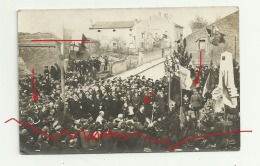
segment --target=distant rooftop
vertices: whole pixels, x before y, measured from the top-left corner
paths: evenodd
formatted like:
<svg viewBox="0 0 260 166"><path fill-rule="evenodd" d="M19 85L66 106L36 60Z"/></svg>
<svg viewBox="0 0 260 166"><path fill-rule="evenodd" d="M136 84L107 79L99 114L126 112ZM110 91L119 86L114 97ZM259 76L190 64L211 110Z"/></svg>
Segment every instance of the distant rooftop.
<svg viewBox="0 0 260 166"><path fill-rule="evenodd" d="M111 22L97 22L90 27L89 29L111 29L126 28L131 28L135 25L135 21L113 21Z"/></svg>
<svg viewBox="0 0 260 166"><path fill-rule="evenodd" d="M175 26L180 28L184 28L184 27L178 24L174 23Z"/></svg>

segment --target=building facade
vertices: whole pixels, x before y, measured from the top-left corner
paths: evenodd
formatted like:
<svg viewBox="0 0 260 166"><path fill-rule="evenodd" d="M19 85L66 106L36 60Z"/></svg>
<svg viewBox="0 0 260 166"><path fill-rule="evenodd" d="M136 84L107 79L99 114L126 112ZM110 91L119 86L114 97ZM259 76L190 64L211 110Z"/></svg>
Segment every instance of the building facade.
<svg viewBox="0 0 260 166"><path fill-rule="evenodd" d="M133 28L136 23L135 21L114 21L112 22L97 22L94 24L89 28L91 37L99 41L100 41L101 45L104 46L108 46L111 48L126 47L130 47L129 42L130 44L132 40Z"/></svg>
<svg viewBox="0 0 260 166"><path fill-rule="evenodd" d="M180 39L183 33L183 27L173 22L173 21L166 13L163 17L160 13L158 15L154 15L144 20L125 21L105 22L98 22L94 24L89 28L91 37L99 40L102 46L108 46L114 48L122 47L127 48L131 50L149 50L156 47L160 48L163 47L177 47L176 41Z"/></svg>
<svg viewBox="0 0 260 166"><path fill-rule="evenodd" d="M186 37L187 45L186 50L188 53L192 53L193 57L192 60L193 64L199 64L200 52L201 50L202 54L202 63L205 64L210 64L211 59L214 65L219 65L220 57L223 52L227 51L231 53L232 53L233 59L236 59L239 63L239 55L240 57L239 50L239 13L238 11L236 12L231 14L206 27L200 29L192 33ZM224 36L224 42L220 43L216 46L210 43L209 38L210 35L207 30L208 29L212 30L214 26L215 26L220 34L221 32Z"/></svg>

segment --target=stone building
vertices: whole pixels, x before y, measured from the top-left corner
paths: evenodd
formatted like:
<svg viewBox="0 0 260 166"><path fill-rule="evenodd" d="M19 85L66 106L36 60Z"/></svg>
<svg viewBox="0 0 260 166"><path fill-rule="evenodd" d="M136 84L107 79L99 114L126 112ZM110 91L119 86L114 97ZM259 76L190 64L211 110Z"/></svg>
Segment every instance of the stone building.
<svg viewBox="0 0 260 166"><path fill-rule="evenodd" d="M176 41L180 39L183 33L183 27L175 23L171 16L167 14L167 13L163 15L159 12L158 15L153 15L143 20L123 21L99 22L93 23L89 29L90 31L90 36L95 39L99 40L102 46L109 46L110 48L114 48L121 47L128 48L131 50L149 50L157 46L159 49L164 36L167 36L168 41L166 46L175 48L177 45Z"/></svg>
<svg viewBox="0 0 260 166"><path fill-rule="evenodd" d="M239 62L240 57L239 50L239 11L237 11L211 24L192 33L186 37L187 47L186 46L186 51L193 54L193 58L192 60L193 64L197 65L199 64L200 50L202 53L202 58L203 56L202 63L205 64L210 64L211 59L214 65L219 65L219 62L221 54L222 53L226 51L232 53L233 59L235 59ZM212 30L213 27L216 27L220 33L224 34L224 43L219 43L218 47L214 45L209 42L209 35L210 35L207 30L208 29Z"/></svg>

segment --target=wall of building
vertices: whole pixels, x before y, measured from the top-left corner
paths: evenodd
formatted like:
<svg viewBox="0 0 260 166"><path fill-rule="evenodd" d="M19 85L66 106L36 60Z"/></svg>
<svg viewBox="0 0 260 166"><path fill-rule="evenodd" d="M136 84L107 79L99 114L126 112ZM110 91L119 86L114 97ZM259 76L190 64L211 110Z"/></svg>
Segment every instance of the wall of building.
<svg viewBox="0 0 260 166"><path fill-rule="evenodd" d="M218 29L218 31L224 34L225 43L220 43L219 46L215 46L206 41L206 49L204 53L203 51L203 58L202 63L205 64L210 64L210 60L212 60L214 64L214 65L218 65L220 60L221 53L222 53L226 51L231 52L234 59L235 57L238 62L240 60L239 55L240 57L239 48L239 13L238 11L234 13L225 17L214 23L212 24L215 25ZM200 38L207 38L208 36L207 32L205 28L202 28L198 30L187 36L187 46L186 51L193 54L192 62L195 64L199 64L199 54L200 52L198 48L198 42L195 42ZM209 25L207 28L211 29L213 25ZM235 42L235 37L236 39L236 45Z"/></svg>
<svg viewBox="0 0 260 166"><path fill-rule="evenodd" d="M175 46L174 42L178 40L180 36L179 34L184 32L182 32L184 28L176 27L175 25L172 21L168 20L165 18L160 16L154 15L134 25L133 28L127 28L119 29L121 28L115 29L117 31L113 33L113 29L90 29L90 32L89 36L100 41L102 46L104 46L108 45L113 48L113 44L112 39L115 38L119 38L125 43L124 47L127 48L133 49L148 50L154 47L155 43L159 41L163 38L163 34L166 34L168 37L168 45L174 47L176 47ZM129 30L132 29L132 31ZM100 32L97 31L100 30Z"/></svg>
<svg viewBox="0 0 260 166"><path fill-rule="evenodd" d="M50 68L50 66L55 64L56 62L59 66L60 59L59 61L59 57L60 53L58 49L53 47L47 48L49 47L20 47L19 50L19 58L20 56L23 60L27 68L30 70L33 68L34 68L36 74L43 74L43 71L45 66L49 66L49 70Z"/></svg>
<svg viewBox="0 0 260 166"><path fill-rule="evenodd" d="M147 19L141 22L134 26L134 33L136 37L136 45L138 48L142 48L149 49L153 47L155 41L159 39L162 39L164 34L166 34L168 38L167 40L167 44L170 48L170 46L174 47L174 42L179 39L176 37L176 33L182 33L183 28L175 28L175 24L171 21L159 16L152 16Z"/></svg>
<svg viewBox="0 0 260 166"><path fill-rule="evenodd" d="M173 49L177 50L177 42L181 37L182 34L183 36L183 28L178 26L174 26L174 32L172 33L174 33L173 37L172 48L175 48Z"/></svg>
<svg viewBox="0 0 260 166"><path fill-rule="evenodd" d="M131 34L132 36L132 32L133 31L129 30L133 28L122 28L122 29L90 29L90 33L89 35L93 38L100 41L101 45L103 46L107 46L108 44L111 48L113 47L113 43L117 43L111 39L115 38L120 39L121 42L122 40L122 44L125 43L124 46L128 48L132 40ZM97 31L101 30L100 31L100 32ZM114 30L116 31L114 32L113 30Z"/></svg>

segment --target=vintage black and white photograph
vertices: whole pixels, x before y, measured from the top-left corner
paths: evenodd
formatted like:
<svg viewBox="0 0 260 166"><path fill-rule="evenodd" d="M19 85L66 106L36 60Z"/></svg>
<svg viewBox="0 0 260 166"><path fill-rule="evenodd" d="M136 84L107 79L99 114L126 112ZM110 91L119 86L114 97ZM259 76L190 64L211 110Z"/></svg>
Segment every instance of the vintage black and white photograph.
<svg viewBox="0 0 260 166"><path fill-rule="evenodd" d="M18 10L18 49L19 93L19 133L20 153L26 155L51 154L136 153L236 151L240 150L240 117L240 68L239 7L190 7L188 8L132 8L88 9L56 9Z"/></svg>

